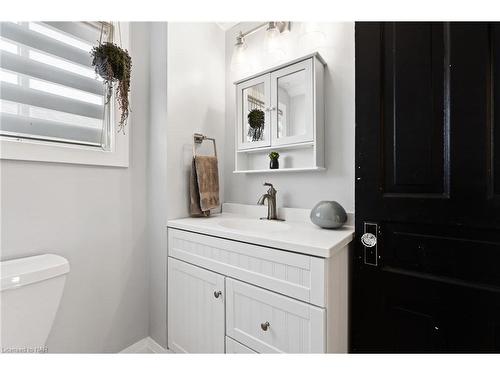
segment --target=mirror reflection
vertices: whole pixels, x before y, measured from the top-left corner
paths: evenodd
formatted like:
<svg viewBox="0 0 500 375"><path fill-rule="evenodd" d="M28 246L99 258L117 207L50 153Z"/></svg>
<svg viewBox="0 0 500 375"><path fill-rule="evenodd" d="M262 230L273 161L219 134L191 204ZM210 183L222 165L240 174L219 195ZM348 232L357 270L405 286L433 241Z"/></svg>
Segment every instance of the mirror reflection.
<svg viewBox="0 0 500 375"><path fill-rule="evenodd" d="M306 83L305 71L302 70L285 76L278 78L278 104L277 113L278 119L277 134L278 138L302 135L306 133L306 110L305 106L306 102L305 81Z"/></svg>
<svg viewBox="0 0 500 375"><path fill-rule="evenodd" d="M259 84L243 89L243 124L245 124L244 134L243 132L244 141L249 142L256 142L264 139L265 113L265 91L264 83L259 83Z"/></svg>

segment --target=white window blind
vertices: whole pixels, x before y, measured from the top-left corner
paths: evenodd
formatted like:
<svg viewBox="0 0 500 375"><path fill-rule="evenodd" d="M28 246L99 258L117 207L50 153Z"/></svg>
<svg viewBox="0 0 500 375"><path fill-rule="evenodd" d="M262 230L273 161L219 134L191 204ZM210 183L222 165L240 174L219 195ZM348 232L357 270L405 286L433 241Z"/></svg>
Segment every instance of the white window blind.
<svg viewBox="0 0 500 375"><path fill-rule="evenodd" d="M111 102L106 105L103 81L96 76L91 64L90 49L99 42L103 30L102 40L105 41L110 30L98 23L76 22L0 22L0 134L4 137L10 137L75 144L105 148L109 148L110 138L110 115L112 113Z"/></svg>

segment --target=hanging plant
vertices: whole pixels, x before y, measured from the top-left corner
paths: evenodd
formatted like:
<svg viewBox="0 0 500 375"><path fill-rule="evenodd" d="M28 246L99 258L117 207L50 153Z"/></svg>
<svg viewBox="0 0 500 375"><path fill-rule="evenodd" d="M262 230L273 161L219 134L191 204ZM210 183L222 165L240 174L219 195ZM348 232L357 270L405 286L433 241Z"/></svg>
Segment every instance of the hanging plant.
<svg viewBox="0 0 500 375"><path fill-rule="evenodd" d="M258 109L254 109L249 112L247 117L248 119L249 128L248 132L248 136L252 137L252 141L258 141L262 139L265 121L265 114L262 110Z"/></svg>
<svg viewBox="0 0 500 375"><path fill-rule="evenodd" d="M91 53L93 65L96 73L103 78L106 89L106 105L111 98L113 90L116 83L116 95L121 113L118 131L124 130L129 113L129 98L131 71L132 62L128 51L111 42L104 42L92 48Z"/></svg>

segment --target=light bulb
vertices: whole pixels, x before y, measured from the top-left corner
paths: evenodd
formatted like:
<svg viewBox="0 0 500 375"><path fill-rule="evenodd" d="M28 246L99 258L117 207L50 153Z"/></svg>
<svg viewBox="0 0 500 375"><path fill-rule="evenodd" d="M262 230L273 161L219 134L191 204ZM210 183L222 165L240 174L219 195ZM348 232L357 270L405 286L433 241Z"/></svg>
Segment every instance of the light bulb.
<svg viewBox="0 0 500 375"><path fill-rule="evenodd" d="M231 69L233 72L244 73L248 72L249 66L246 54L247 45L241 32L237 37L237 41L234 48L233 53L231 60Z"/></svg>
<svg viewBox="0 0 500 375"><path fill-rule="evenodd" d="M277 27L275 22L269 22L269 24L265 34L264 49L265 51L273 62L278 62L285 57L285 53L282 45L280 36L280 32Z"/></svg>
<svg viewBox="0 0 500 375"><path fill-rule="evenodd" d="M276 26L274 22L270 22L268 27L266 31L265 40L265 47L267 52L274 52L278 49L279 45L279 39L280 33Z"/></svg>

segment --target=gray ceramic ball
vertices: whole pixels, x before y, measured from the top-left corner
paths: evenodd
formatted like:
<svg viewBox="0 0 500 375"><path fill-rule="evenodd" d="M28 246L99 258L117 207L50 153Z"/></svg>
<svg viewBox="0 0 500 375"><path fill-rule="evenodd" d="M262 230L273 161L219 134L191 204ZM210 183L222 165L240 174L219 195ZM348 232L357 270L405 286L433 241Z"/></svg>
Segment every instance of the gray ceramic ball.
<svg viewBox="0 0 500 375"><path fill-rule="evenodd" d="M330 229L340 228L347 220L347 214L345 210L338 202L334 201L321 201L315 205L310 214L310 218L313 223L321 227L321 228Z"/></svg>

